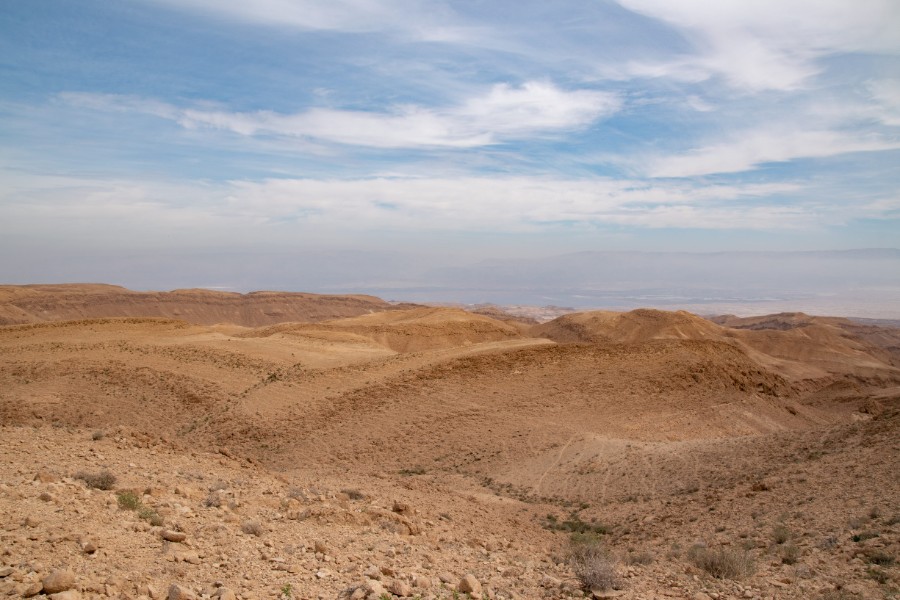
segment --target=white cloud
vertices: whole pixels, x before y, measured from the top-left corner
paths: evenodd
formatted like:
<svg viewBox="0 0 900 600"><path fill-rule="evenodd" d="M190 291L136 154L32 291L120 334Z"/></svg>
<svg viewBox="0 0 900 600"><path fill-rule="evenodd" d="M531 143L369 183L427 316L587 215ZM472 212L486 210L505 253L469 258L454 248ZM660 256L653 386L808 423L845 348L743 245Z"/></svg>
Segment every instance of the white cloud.
<svg viewBox="0 0 900 600"><path fill-rule="evenodd" d="M368 178L356 180L277 179L209 184L121 180L104 181L63 177L28 177L11 173L5 191L0 194L0 232L53 231L64 239L73 235L99 240L112 237L130 244L184 236L193 243L236 240L247 243L339 230L345 238L350 231L427 231L536 232L553 229L560 222L584 225L620 224L651 228L663 227L779 229L806 226L810 223L809 207L780 208L770 199L799 191L790 184L700 185L687 182L648 183L607 179L574 180L531 177L474 177Z"/></svg>
<svg viewBox="0 0 900 600"><path fill-rule="evenodd" d="M371 32L375 31L400 32L418 40L435 41L462 41L469 36L464 26L458 23L455 13L444 3L439 1L407 0L255 0L251 2L240 0L152 0L180 10L192 10L246 23L311 30L323 30L349 32Z"/></svg>
<svg viewBox="0 0 900 600"><path fill-rule="evenodd" d="M886 125L900 127L900 80L894 79L871 81L867 87L873 99L877 106L877 118Z"/></svg>
<svg viewBox="0 0 900 600"><path fill-rule="evenodd" d="M582 128L619 110L621 102L615 94L590 90L566 91L546 82L526 82L520 88L498 83L484 95L471 98L459 105L447 108L428 108L412 105L398 106L387 112L370 112L314 108L293 115L265 111L246 113L202 108L180 108L156 101L124 96L71 93L61 95L65 101L94 109L144 113L175 121L188 128L215 128L248 136L261 135L311 138L335 143L387 148L440 147L476 147L499 143L507 139L518 139Z"/></svg>
<svg viewBox="0 0 900 600"><path fill-rule="evenodd" d="M657 64L657 76L681 77L693 68L721 75L734 86L749 90L789 90L799 88L822 69L816 60L830 54L860 52L897 54L900 50L900 4L894 0L860 0L853 2L841 0L722 0L711 2L705 0L616 0L625 8L668 23L681 31L694 44L697 55L686 62L678 60ZM636 64L631 71L637 75L653 73L652 66Z"/></svg>
<svg viewBox="0 0 900 600"><path fill-rule="evenodd" d="M887 139L881 136L865 136L861 134L844 134L834 131L797 131L772 129L764 130L757 129L743 132L732 136L729 140L705 146L683 154L641 160L641 167L650 177L688 177L724 173L735 173L754 169L765 163L785 162L801 158L820 158L840 155L845 153L890 150L900 148L900 140Z"/></svg>

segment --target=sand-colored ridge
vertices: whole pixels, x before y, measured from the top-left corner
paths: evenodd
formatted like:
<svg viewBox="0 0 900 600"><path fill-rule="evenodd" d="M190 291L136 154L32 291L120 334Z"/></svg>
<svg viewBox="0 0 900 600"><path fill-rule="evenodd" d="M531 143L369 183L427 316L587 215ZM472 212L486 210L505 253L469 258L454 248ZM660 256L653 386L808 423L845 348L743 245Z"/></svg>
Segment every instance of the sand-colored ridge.
<svg viewBox="0 0 900 600"><path fill-rule="evenodd" d="M507 323L484 316L457 309L425 307L374 313L343 319L326 321L314 324L282 324L243 334L248 337L269 336L273 334L363 341L369 340L395 352L407 353L523 338L520 329Z"/></svg>
<svg viewBox="0 0 900 600"><path fill-rule="evenodd" d="M721 339L721 328L709 321L685 311L672 312L650 309L638 309L626 312L592 311L565 315L547 323L532 328L533 335L544 337L560 342L594 342L639 343L654 339Z"/></svg>

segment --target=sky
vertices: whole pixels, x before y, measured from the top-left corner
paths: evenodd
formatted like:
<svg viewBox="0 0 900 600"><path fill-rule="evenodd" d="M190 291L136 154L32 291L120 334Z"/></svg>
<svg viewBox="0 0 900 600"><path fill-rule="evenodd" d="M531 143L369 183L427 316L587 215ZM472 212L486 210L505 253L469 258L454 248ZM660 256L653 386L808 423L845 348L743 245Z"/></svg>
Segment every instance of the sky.
<svg viewBox="0 0 900 600"><path fill-rule="evenodd" d="M581 0L577 1L397 0L35 0L2 4L0 23L0 281L106 281L141 288L189 285L234 289L297 286L311 291L387 283L365 276L374 262L408 270L422 264L453 267L485 260L535 259L585 251L691 252L829 250L900 247L900 4L894 0ZM326 267L332 260L341 274L336 280L298 279L295 272Z"/></svg>

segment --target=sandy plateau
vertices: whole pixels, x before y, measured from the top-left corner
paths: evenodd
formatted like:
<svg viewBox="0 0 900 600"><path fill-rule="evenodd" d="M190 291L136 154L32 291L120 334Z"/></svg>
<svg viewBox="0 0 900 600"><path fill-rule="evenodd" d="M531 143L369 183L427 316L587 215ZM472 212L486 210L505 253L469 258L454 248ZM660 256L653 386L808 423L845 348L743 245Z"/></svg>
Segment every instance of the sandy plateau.
<svg viewBox="0 0 900 600"><path fill-rule="evenodd" d="M263 292L245 295L200 291L141 293L110 286L0 286L0 595L61 600L104 598L150 599L474 598L777 599L873 599L900 598L900 330L799 314L707 320L682 311L575 312L538 325L495 312L391 304L370 296L322 296Z"/></svg>

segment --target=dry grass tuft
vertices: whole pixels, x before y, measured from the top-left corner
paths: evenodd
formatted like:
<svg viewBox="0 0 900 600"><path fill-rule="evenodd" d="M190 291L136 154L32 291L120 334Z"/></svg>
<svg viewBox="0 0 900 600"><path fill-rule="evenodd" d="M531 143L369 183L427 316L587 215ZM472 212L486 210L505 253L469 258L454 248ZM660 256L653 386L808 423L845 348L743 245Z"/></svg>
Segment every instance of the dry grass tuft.
<svg viewBox="0 0 900 600"><path fill-rule="evenodd" d="M264 530L261 524L257 521L246 521L242 523L241 529L245 534L257 536L258 537L263 535Z"/></svg>
<svg viewBox="0 0 900 600"><path fill-rule="evenodd" d="M597 590L604 591L616 588L620 582L615 570L615 563L598 539L594 536L574 535L568 557L568 562L585 590Z"/></svg>
<svg viewBox="0 0 900 600"><path fill-rule="evenodd" d="M112 490L117 480L116 476L106 470L97 473L90 473L82 471L75 474L75 478L83 481L88 487L103 490Z"/></svg>
<svg viewBox="0 0 900 600"><path fill-rule="evenodd" d="M713 549L702 546L694 546L688 553L689 560L696 566L704 570L712 576L718 579L739 579L750 575L755 572L755 566L752 557L745 551L726 548Z"/></svg>

